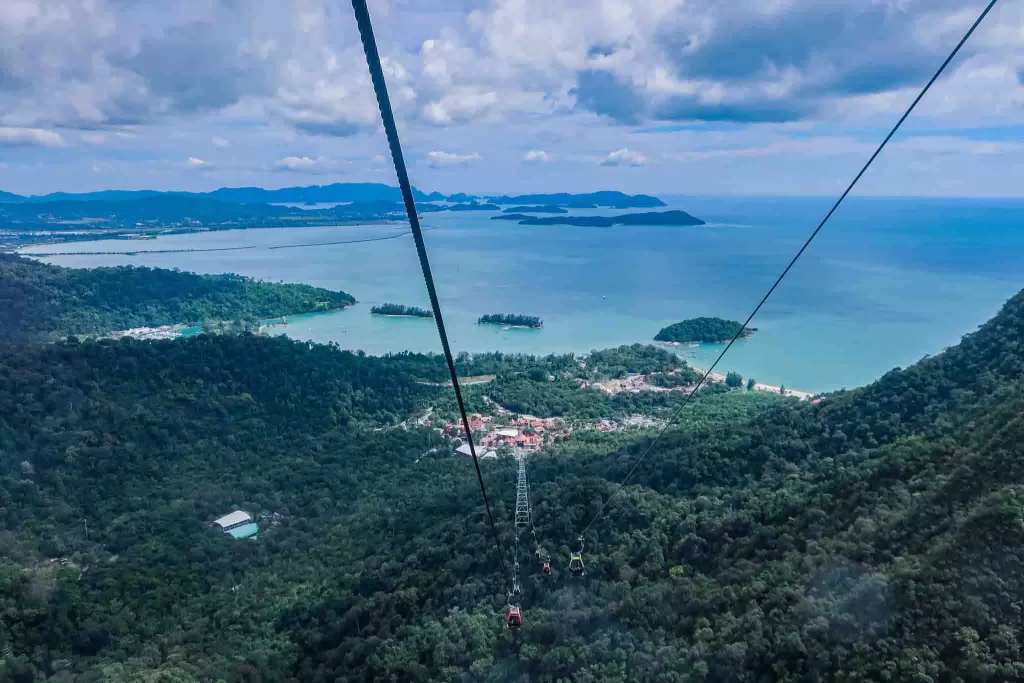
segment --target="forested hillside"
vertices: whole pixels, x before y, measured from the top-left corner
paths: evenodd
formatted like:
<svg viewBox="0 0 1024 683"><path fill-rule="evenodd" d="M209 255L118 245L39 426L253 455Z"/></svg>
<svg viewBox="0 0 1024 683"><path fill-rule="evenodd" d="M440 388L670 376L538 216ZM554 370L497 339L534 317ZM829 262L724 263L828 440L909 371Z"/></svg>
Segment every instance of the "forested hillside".
<svg viewBox="0 0 1024 683"><path fill-rule="evenodd" d="M84 269L62 268L8 254L0 254L0 345L57 338L69 335L95 335L135 327L185 323L196 324L205 320L254 321L258 319L341 308L356 303L350 294L306 285L267 283L236 275L199 275L192 273L144 267L117 267Z"/></svg>
<svg viewBox="0 0 1024 683"><path fill-rule="evenodd" d="M647 445L648 436L580 434L529 460L537 539L556 559L554 576L546 577L526 558L522 632L516 641L503 628L504 582L469 463L454 457L433 430L395 426L445 396L448 390L421 382L444 377L438 358L410 355L373 359L328 347L242 335L169 342L86 342L7 350L0 358L0 615L0 649L9 648L0 681L140 681L881 681L1020 680L1024 675L1019 626L1024 600L1024 292L960 345L860 390L831 395L817 405L782 398L763 411L707 420L710 405L725 414L737 392L698 402L704 419L669 432L586 535L587 577L573 580L565 570L570 546ZM484 466L503 543L512 540L514 463L504 459ZM238 506L262 520L259 541L233 541L207 527L210 520ZM595 374L645 363L649 372L663 369L653 352L627 347L595 359ZM529 382L557 385L531 376L528 359L460 357L460 373L521 364ZM537 364L549 372L562 362L553 357Z"/></svg>

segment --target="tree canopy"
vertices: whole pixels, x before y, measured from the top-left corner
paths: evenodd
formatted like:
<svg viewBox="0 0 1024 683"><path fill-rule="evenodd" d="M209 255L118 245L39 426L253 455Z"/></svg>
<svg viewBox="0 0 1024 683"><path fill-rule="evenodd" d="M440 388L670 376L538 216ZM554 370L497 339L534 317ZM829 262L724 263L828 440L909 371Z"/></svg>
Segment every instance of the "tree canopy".
<svg viewBox="0 0 1024 683"><path fill-rule="evenodd" d="M371 307L371 314L430 318L434 317L432 311L417 307L391 303L385 303Z"/></svg>
<svg viewBox="0 0 1024 683"><path fill-rule="evenodd" d="M539 317L519 314L487 314L482 316L478 320L478 324L494 324L536 328L542 326L543 322Z"/></svg>

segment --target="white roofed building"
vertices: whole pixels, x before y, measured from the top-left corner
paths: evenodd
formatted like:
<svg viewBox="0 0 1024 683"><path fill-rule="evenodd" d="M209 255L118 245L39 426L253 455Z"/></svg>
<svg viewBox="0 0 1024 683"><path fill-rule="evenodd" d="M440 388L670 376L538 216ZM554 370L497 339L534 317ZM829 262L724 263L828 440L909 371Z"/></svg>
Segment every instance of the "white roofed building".
<svg viewBox="0 0 1024 683"><path fill-rule="evenodd" d="M253 520L251 515L245 511L237 510L213 521L223 532L237 539L255 537L258 532L258 526Z"/></svg>
<svg viewBox="0 0 1024 683"><path fill-rule="evenodd" d="M231 528L246 523L251 522L252 518L250 514L244 511L236 510L214 521L214 523L222 528L222 530L227 531Z"/></svg>

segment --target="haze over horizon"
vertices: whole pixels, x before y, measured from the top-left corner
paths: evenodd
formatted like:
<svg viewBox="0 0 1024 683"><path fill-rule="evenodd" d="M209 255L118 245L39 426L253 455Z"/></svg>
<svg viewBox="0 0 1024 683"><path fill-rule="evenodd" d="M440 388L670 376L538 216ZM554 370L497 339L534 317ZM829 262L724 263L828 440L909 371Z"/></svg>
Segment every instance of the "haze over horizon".
<svg viewBox="0 0 1024 683"><path fill-rule="evenodd" d="M734 2L641 0L567 1L378 0L370 5L413 183L422 190L482 194L614 189L630 193L708 195L819 195L840 192L985 3L933 0ZM8 0L0 9L0 190L23 194L127 189L202 191L243 186L274 188L341 182L396 182L349 4L306 0L292 4L185 0L170 10L106 0ZM1024 10L1021 3L1000 3L857 189L860 195L1020 197L1018 165L1024 137Z"/></svg>

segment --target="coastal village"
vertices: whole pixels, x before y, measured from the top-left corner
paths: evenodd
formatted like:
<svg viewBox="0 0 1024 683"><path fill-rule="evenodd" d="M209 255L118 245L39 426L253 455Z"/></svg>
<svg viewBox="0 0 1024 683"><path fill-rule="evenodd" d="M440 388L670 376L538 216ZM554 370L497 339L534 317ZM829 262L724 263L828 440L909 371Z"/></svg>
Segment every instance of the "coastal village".
<svg viewBox="0 0 1024 683"><path fill-rule="evenodd" d="M608 433L632 429L656 428L665 425L665 420L651 415L635 414L615 419L604 418L587 420L552 417L545 418L511 412L484 395L483 400L494 413L489 415L476 413L469 415L469 428L477 457L484 461L508 457L517 460L578 432L589 431ZM581 357L577 362L581 376L575 377L579 391L596 390L612 396L622 393L635 394L645 393L688 392L693 389L693 384L681 379L676 386L666 386L648 374L627 371L622 377L593 379L582 376L587 369L588 357ZM462 421L443 422L437 419L433 408L428 408L425 413L397 425L404 428L411 426L432 427L450 440L450 452L457 457L471 458L473 454ZM155 328L137 328L111 333L113 338L163 339L181 336L193 330L183 325L167 325ZM803 400L820 401L814 393L753 382L746 386L746 391L782 394ZM710 372L703 387L728 384L728 374ZM494 374L462 379L466 386L487 384L495 379ZM678 377L686 365L685 361L683 367L656 374ZM678 356L673 347L680 346L679 342L661 342ZM282 317L264 324L287 324L287 318ZM703 376L704 370L690 365L693 371ZM256 333L264 333L262 324Z"/></svg>
<svg viewBox="0 0 1024 683"><path fill-rule="evenodd" d="M581 431L593 431L608 433L632 429L663 427L664 420L647 415L637 414L618 419L574 420L570 421L559 417L543 418L512 413L484 397L494 410L495 415L470 414L469 424L478 458L485 461L508 457L516 459ZM645 392L684 392L692 390L692 386L666 387L651 383L647 374L627 373L624 377L605 379L578 379L580 390L593 389L612 395L624 392L634 394ZM437 427L430 408L424 415L398 426L406 427L412 424L427 426L434 424L437 430L452 441L451 453L457 457L471 458L472 454L462 422L449 422ZM142 327L110 333L111 338L133 337L137 339L169 339L187 334L191 329L184 325L167 325L159 327ZM756 383L747 390L787 395L803 400L821 401L811 392L783 388L779 386ZM708 375L706 385L726 384L727 374L713 372ZM471 379L466 385L487 383L494 378L489 375L481 380ZM586 368L586 359L579 359L580 369ZM690 365L694 371L703 374L704 370ZM678 369L665 374L678 374Z"/></svg>
<svg viewBox="0 0 1024 683"><path fill-rule="evenodd" d="M517 460L521 457L538 451L557 440L571 436L574 432L592 430L602 432L616 432L631 428L655 427L663 425L664 421L642 415L633 415L620 420L602 419L574 424L561 418L543 418L527 415L510 416L506 415L491 416L476 414L469 415L469 423L478 458L482 460L496 460L504 454ZM470 458L472 454L461 422L445 423L440 432L452 440L454 456Z"/></svg>
<svg viewBox="0 0 1024 683"><path fill-rule="evenodd" d="M634 429L663 427L665 420L641 414L631 415L620 419L570 420L558 417L542 418L530 415L514 414L484 398L495 410L495 415L468 414L470 430L477 457L483 461L511 457L516 460L581 431L615 432ZM579 380L581 389L597 389L613 395L619 393L690 391L693 386L664 387L651 384L645 374L629 373L625 378L598 380ZM439 432L451 440L451 452L455 457L472 458L472 453L462 421L444 422ZM755 383L749 390L777 394L782 393L799 399L820 402L812 392L784 389L778 386ZM727 376L719 373L710 373L707 384L724 384ZM423 426L431 424L432 408L415 422ZM693 368L702 375L704 370Z"/></svg>

